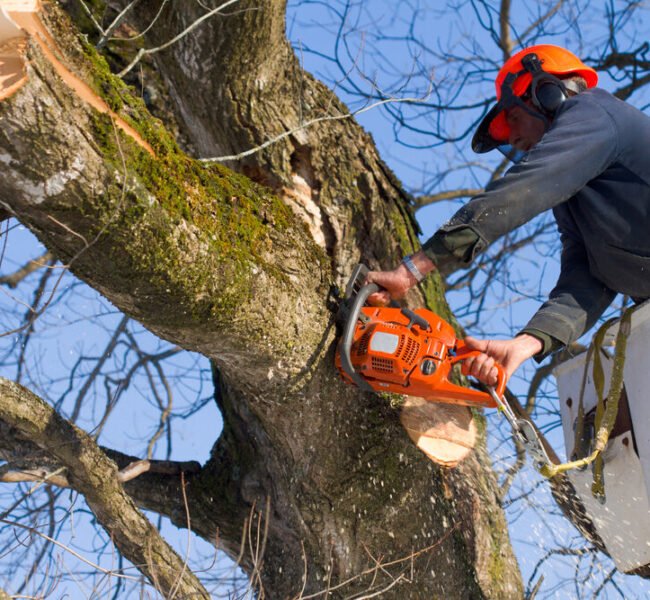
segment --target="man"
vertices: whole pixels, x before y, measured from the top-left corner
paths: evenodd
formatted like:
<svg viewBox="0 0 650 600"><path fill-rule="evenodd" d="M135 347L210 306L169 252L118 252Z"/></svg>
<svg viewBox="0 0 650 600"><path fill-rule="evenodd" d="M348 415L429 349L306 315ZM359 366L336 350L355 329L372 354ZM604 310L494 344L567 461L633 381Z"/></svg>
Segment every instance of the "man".
<svg viewBox="0 0 650 600"><path fill-rule="evenodd" d="M480 356L466 360L463 371L489 384L496 383L495 361L503 366L509 378L524 360L533 357L540 359L578 338L597 321L618 292L639 301L650 297L650 117L597 87L597 73L565 48L540 44L517 53L506 62L496 77L497 103L484 117L471 143L478 154L497 148L525 153L521 161L462 208L420 250L391 271L370 273L367 279L386 289L370 299L376 303L385 303L389 297L400 298L424 276L443 262L454 261L466 266L499 237L520 226L547 209L552 209L562 237L561 276L548 299L516 337L509 340L466 340L469 346L482 352Z"/></svg>

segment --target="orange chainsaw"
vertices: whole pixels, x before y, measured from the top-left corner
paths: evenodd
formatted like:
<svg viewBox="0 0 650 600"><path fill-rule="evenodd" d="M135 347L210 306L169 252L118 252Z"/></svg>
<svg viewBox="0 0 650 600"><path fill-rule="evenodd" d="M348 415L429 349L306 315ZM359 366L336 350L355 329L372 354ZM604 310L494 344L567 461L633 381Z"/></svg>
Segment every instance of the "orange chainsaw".
<svg viewBox="0 0 650 600"><path fill-rule="evenodd" d="M365 285L368 269L360 263L354 270L346 288L345 297L339 306L337 318L342 331L335 359L336 366L346 382L354 384L362 390L372 392L391 392L421 397L429 401L499 409L509 422L518 438L531 453L538 468L545 463L552 464L534 428L528 420L517 418L504 396L506 381L505 373L501 365L496 365L498 372L497 385L485 392L461 386L450 381L451 371L455 365L472 356L477 356L481 352L468 349L463 340L459 340L450 324L428 309L411 310L407 308L365 306L367 298L380 289L376 284Z"/></svg>

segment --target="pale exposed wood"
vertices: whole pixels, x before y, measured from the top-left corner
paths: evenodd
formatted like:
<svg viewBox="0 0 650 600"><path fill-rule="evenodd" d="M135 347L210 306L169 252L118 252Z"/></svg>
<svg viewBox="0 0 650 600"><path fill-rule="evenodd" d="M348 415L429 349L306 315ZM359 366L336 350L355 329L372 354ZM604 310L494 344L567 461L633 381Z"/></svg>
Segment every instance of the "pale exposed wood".
<svg viewBox="0 0 650 600"><path fill-rule="evenodd" d="M469 454L476 444L476 428L471 412L468 407L429 402L421 398L408 396L401 410L400 419L409 436L420 450L426 454L433 462L448 467L454 467Z"/></svg>
<svg viewBox="0 0 650 600"><path fill-rule="evenodd" d="M29 10L24 7L20 10L7 13L13 22L32 39L37 43L60 77L81 99L89 104L97 111L109 114L114 120L116 125L153 156L153 149L140 135L137 131L113 111L109 107L92 89L61 62L57 56L60 52L55 41L43 25L38 15L37 6L33 6L33 10ZM14 54L7 59L6 64L0 62L0 100L7 98L23 86L27 77L23 74L21 79L19 74L24 72L24 59L22 58L24 49L24 40L20 40L12 50Z"/></svg>
<svg viewBox="0 0 650 600"><path fill-rule="evenodd" d="M25 48L25 35L6 12L8 7L4 4L0 4L0 101L10 96L18 90L26 82L25 62L23 56Z"/></svg>
<svg viewBox="0 0 650 600"><path fill-rule="evenodd" d="M40 0L2 0L1 7L5 10L9 12L35 12L39 10L40 6Z"/></svg>

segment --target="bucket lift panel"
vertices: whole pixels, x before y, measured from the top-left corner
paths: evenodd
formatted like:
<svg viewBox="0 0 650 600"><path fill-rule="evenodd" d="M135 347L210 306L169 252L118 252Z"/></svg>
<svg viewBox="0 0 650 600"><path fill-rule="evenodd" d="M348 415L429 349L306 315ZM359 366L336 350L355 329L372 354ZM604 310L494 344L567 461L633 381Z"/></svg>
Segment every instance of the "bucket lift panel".
<svg viewBox="0 0 650 600"><path fill-rule="evenodd" d="M605 503L601 504L591 495L592 472L590 467L584 471L572 470L567 473L618 569L626 572L650 563L650 360L650 303L646 303L633 312L624 368L624 392L626 392L632 426L621 427L610 440L604 454ZM587 354L584 353L556 367L555 374L557 380L566 452L569 459L575 443L575 426L579 405L581 387ZM609 389L613 360L613 343L619 326L615 323L608 332L603 346L609 355L601 354L605 380L605 395ZM597 397L592 378L593 363L589 363L583 399L584 414L596 408Z"/></svg>

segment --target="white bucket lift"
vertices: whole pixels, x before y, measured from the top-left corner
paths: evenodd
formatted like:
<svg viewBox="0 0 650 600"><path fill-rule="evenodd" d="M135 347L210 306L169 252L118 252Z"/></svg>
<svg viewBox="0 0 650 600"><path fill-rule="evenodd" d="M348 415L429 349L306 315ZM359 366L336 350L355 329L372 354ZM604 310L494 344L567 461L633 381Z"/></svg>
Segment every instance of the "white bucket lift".
<svg viewBox="0 0 650 600"><path fill-rule="evenodd" d="M569 470L567 474L612 559L620 571L628 572L650 563L650 302L646 302L633 312L624 367L624 387L619 409L619 417L603 455L604 463L605 501L602 505L590 492L593 478L591 466L583 470ZM575 443L574 433L587 352L557 366L554 372L557 380L567 459L571 458ZM619 326L615 322L608 331L602 348L610 355L601 354L605 379L605 395L609 389L613 360L613 344ZM598 403L592 375L593 361L590 362L582 401L585 415L589 415ZM629 419L624 400L626 395L629 408Z"/></svg>

